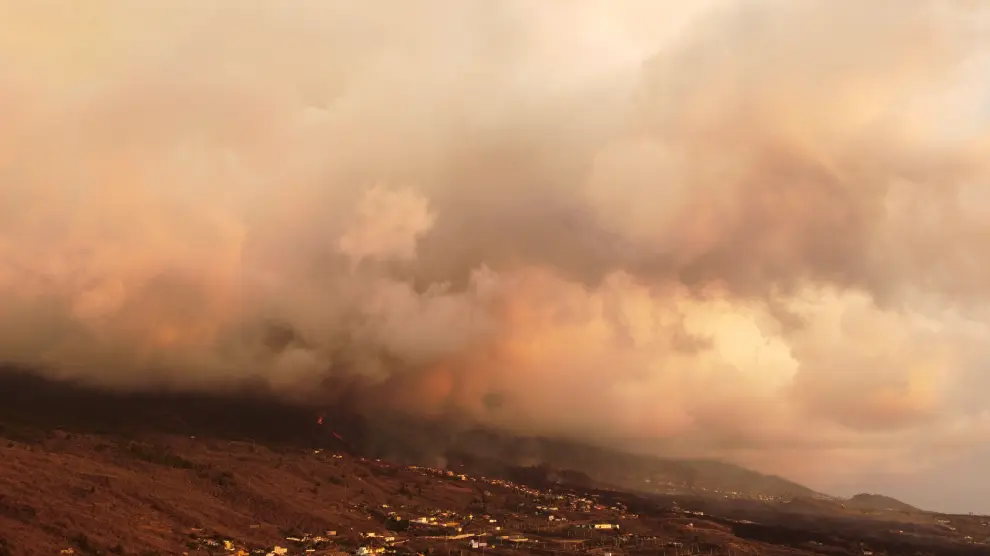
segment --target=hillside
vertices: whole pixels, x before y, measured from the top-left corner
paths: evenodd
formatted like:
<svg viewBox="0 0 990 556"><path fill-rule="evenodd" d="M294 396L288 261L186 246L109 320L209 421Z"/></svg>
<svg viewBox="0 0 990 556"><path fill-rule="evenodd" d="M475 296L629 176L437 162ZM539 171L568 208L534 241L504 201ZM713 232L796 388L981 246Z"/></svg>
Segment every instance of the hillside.
<svg viewBox="0 0 990 556"><path fill-rule="evenodd" d="M174 393L112 394L21 375L0 376L0 554L217 554L270 554L279 545L289 554L339 554L363 547L397 555L432 554L446 556L472 550L471 539L508 554L546 554L563 551L595 555L605 547L627 556L652 556L664 550L718 554L861 554L867 547L893 554L987 554L990 525L982 517L841 509L841 502L804 496L789 504L700 490L699 484L737 488L739 481L755 480L758 489L798 490L791 483L721 463L673 461L626 454L552 439L519 438L436 423L409 422L393 427L346 412L286 405L258 391L218 397ZM646 494L638 483L645 478L696 485L686 493ZM891 506L891 500L869 496L854 497L853 504ZM620 530L588 528L594 522L620 525ZM432 467L404 465L416 459L433 459ZM399 463L370 457L387 451Z"/></svg>
<svg viewBox="0 0 990 556"><path fill-rule="evenodd" d="M865 547L890 554L990 555L990 547L965 540L990 532L978 516L941 516L913 522L892 522L882 515L867 519L821 513L806 516L788 511L785 504L703 497L653 498L592 488L567 488L555 483L558 478L578 479L582 476L543 467L517 469L515 480L465 475L445 470L397 465L324 449L202 437L153 434L130 435L84 433L6 427L0 447L0 551L1 555L99 554L270 554L281 545L288 555L338 555L365 547L381 547L387 554L451 556L473 551L471 541L488 543L497 553L549 555L560 551L593 555L606 546L629 556L653 556L662 552L766 555L861 554ZM589 522L618 524L619 530L588 529Z"/></svg>
<svg viewBox="0 0 990 556"><path fill-rule="evenodd" d="M874 494L859 494L848 499L800 496L785 501L788 511L804 513L838 515L857 515L861 516L882 515L888 518L900 520L902 515L912 519L921 518L925 521L932 522L932 513L924 511L890 497Z"/></svg>
<svg viewBox="0 0 990 556"><path fill-rule="evenodd" d="M16 428L19 424L60 428L82 432L194 434L285 443L303 442L316 446L347 449L363 456L403 463L443 467L450 462L478 474L504 475L513 469L542 465L587 476L582 485L608 486L653 493L717 492L751 497L762 496L785 499L797 496L816 496L815 491L778 477L763 475L732 464L700 460L680 460L638 455L558 439L522 437L471 427L455 421L411 419L407 416L364 415L343 407L308 407L285 404L258 387L220 395L193 394L176 392L108 393L76 384L47 381L28 374L0 371L0 421Z"/></svg>
<svg viewBox="0 0 990 556"><path fill-rule="evenodd" d="M865 511L889 511L912 512L918 512L922 511L915 507L890 497L877 494L860 493L843 502L845 507Z"/></svg>
<svg viewBox="0 0 990 556"><path fill-rule="evenodd" d="M475 428L462 428L450 423L436 422L427 423L376 416L362 419L360 451L368 456L418 463L454 462L480 472L496 473L501 467L525 467L543 464L558 469L578 471L596 484L652 493L720 492L752 497L763 496L782 499L797 496L817 496L816 491L779 477L761 474L733 464L707 460L682 460L632 454L565 440L537 437L522 437Z"/></svg>

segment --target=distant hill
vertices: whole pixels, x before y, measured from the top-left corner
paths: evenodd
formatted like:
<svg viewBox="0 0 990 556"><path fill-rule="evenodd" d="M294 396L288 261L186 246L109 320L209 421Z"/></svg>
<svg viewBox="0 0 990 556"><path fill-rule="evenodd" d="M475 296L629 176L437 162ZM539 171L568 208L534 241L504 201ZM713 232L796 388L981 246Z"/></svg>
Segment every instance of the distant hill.
<svg viewBox="0 0 990 556"><path fill-rule="evenodd" d="M785 510L792 512L819 515L845 515L845 511L840 501L825 499L818 497L799 496L790 500L785 503Z"/></svg>
<svg viewBox="0 0 990 556"><path fill-rule="evenodd" d="M789 512L821 516L842 516L847 515L870 516L880 519L896 520L921 518L925 522L929 521L927 512L889 497L875 494L858 494L849 499L798 496L786 502L782 508Z"/></svg>
<svg viewBox="0 0 990 556"><path fill-rule="evenodd" d="M844 506L850 509L856 509L866 511L895 511L918 512L923 511L915 507L890 497L877 494L860 493L845 501Z"/></svg>
<svg viewBox="0 0 990 556"><path fill-rule="evenodd" d="M819 496L818 492L797 483L775 475L766 475L734 464L710 460L690 460L686 461L668 460L680 464L691 470L694 475L696 483L704 488L718 490L724 492L736 492L752 495L759 494L781 498L797 496Z"/></svg>

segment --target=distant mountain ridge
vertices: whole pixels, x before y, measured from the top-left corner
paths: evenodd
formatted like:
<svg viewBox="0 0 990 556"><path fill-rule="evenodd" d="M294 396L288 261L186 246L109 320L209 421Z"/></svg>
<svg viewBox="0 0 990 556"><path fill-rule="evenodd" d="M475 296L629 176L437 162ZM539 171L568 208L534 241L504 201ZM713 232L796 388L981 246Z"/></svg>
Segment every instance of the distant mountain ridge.
<svg viewBox="0 0 990 556"><path fill-rule="evenodd" d="M520 436L477 428L462 430L452 429L440 423L416 423L407 419L400 422L379 418L368 420L361 451L374 457L461 468L465 470L495 476L512 469L541 467L552 470L562 477L580 477L581 486L595 485L606 488L621 488L639 492L660 494L715 492L740 496L785 499L801 496L818 497L822 495L807 487L777 476L763 474L726 462L697 459L676 459L634 454L568 440Z"/></svg>
<svg viewBox="0 0 990 556"><path fill-rule="evenodd" d="M847 508L869 511L887 511L918 512L922 511L920 509L890 497L878 494L860 493L843 502L843 505Z"/></svg>
<svg viewBox="0 0 990 556"><path fill-rule="evenodd" d="M794 482L727 463L707 460L683 460L633 454L576 441L515 435L466 425L464 421L415 419L405 415L363 414L349 407L309 407L285 403L261 389L211 394L161 391L151 392L108 392L77 383L52 380L0 368L0 421L10 426L66 427L78 430L113 432L139 431L249 439L330 447L376 458L435 467L455 467L486 476L511 476L518 473L543 473L548 481L656 494L707 493L788 499L800 496L816 497L820 494Z"/></svg>

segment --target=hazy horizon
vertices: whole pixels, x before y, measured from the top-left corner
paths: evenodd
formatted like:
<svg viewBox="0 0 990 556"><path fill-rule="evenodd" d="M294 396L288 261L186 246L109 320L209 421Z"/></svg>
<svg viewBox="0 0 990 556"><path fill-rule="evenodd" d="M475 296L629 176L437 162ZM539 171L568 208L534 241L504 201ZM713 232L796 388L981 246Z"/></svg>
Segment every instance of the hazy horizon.
<svg viewBox="0 0 990 556"><path fill-rule="evenodd" d="M223 389L248 377L261 378L289 399L318 395L327 376L355 382L362 403L434 415L454 414L519 433L622 439L626 447L652 445L665 455L721 458L836 494L874 490L927 507L990 512L973 493L990 492L978 456L990 439L990 259L982 256L990 231L990 4L969 1L725 0L686 3L654 0L357 1L159 0L0 2L0 361L119 388Z"/></svg>

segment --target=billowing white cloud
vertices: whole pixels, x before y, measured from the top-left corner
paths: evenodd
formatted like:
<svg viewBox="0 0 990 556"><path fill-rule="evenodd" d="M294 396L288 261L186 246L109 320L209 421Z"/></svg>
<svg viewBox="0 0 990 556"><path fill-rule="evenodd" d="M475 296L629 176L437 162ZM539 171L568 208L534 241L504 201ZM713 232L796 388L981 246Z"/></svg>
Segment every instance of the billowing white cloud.
<svg viewBox="0 0 990 556"><path fill-rule="evenodd" d="M977 393L987 384L990 211L987 11L981 3L810 0L684 3L634 1L369 3L363 2L157 1L71 4L0 1L0 345L2 360L117 387L222 387L259 376L290 396L318 395L326 381L364 379L366 402L432 414L450 412L514 430L583 436L671 453L722 457L826 485L865 472L915 472L965 454L967 446L987 439L987 404Z"/></svg>

